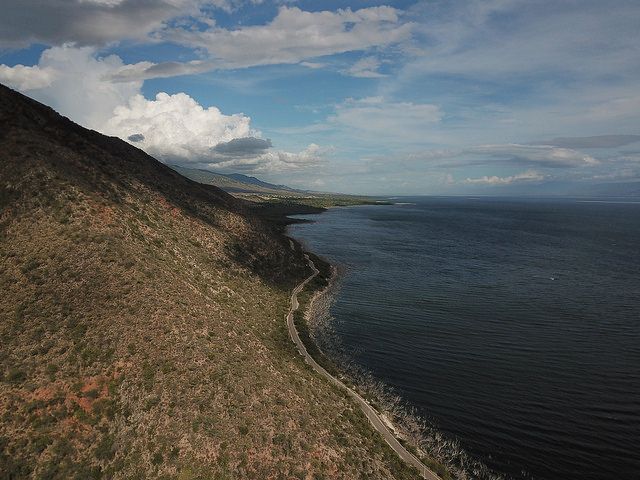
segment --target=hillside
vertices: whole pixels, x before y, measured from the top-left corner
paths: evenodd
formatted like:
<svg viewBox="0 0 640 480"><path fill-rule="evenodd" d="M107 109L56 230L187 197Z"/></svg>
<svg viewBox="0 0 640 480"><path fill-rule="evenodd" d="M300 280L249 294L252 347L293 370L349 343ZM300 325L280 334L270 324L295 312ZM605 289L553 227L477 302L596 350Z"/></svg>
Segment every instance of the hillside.
<svg viewBox="0 0 640 480"><path fill-rule="evenodd" d="M182 175L197 182L215 186L230 193L247 194L262 194L286 196L295 195L299 195L304 192L292 189L284 185L274 185L260 180L256 178L240 174L222 174L213 172L206 170L189 168L176 165L170 165L170 167Z"/></svg>
<svg viewBox="0 0 640 480"><path fill-rule="evenodd" d="M192 182L125 142L81 128L42 105L0 85L0 469L0 479L29 478L197 479L230 478L413 478L417 475L397 459L353 403L310 370L290 342L284 321L291 289L308 274L301 252L259 220L250 216L241 202L217 188Z"/></svg>

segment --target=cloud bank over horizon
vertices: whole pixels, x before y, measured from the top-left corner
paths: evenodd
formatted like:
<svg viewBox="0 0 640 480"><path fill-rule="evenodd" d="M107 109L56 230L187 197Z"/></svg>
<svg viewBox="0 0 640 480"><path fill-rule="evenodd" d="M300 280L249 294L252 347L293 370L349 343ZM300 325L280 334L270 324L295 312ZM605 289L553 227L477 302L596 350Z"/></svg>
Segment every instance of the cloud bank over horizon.
<svg viewBox="0 0 640 480"><path fill-rule="evenodd" d="M389 5L366 1L352 9L346 3L327 8L310 1L240 0L135 2L130 0L89 0L56 2L27 0L4 7L0 26L0 81L49 105L80 124L122 138L166 162L219 170L264 174L267 180L304 188L322 185L331 190L352 193L465 193L481 186L496 188L559 182L586 186L599 182L640 182L640 94L636 88L640 72L640 44L635 40L640 11L632 0L615 0L605 5L595 0L584 0L579 7L567 0L534 4L517 0L440 2L406 0Z"/></svg>

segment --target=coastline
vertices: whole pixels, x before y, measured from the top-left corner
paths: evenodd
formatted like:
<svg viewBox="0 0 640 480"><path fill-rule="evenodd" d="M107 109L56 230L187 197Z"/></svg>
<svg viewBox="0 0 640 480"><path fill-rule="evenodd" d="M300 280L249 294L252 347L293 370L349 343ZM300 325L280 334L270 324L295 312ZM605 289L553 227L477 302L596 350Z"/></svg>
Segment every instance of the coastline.
<svg viewBox="0 0 640 480"><path fill-rule="evenodd" d="M345 353L338 352L342 348L339 344L331 325L332 319L329 309L340 288L342 280L344 279L345 271L334 264L329 263L331 267L331 275L325 288L314 292L304 312L304 319L309 327L310 338L316 345L321 355L326 357L335 364L340 372L340 379L349 382L358 393L365 396L370 404L374 407L389 430L402 442L413 446L421 458L429 457L429 453L420 449L412 435L394 421L398 416L389 407L391 402L397 405L399 398L394 396L392 402L379 398L385 394L379 391L382 395L376 395L370 390L385 388L378 384L366 386L362 384L374 382L368 373L362 372L349 372L350 368L343 369L345 362L350 362ZM328 344L332 344L331 353L326 352Z"/></svg>
<svg viewBox="0 0 640 480"><path fill-rule="evenodd" d="M297 328L303 327L308 342L312 344L307 346L312 353L311 357L321 363L331 371L330 375L374 411L386 430L437 479L450 480L457 478L480 478L488 480L506 480L503 476L492 471L483 463L471 457L462 449L457 440L446 435L435 426L416 414L415 410L400 395L387 385L375 379L372 373L364 368L354 364L333 328L330 308L347 274L348 267L330 261L316 254L300 239L293 239L301 248L315 259L329 267L331 272L323 288L313 290L304 308L302 319L303 325L296 324ZM313 219L306 222L314 223Z"/></svg>
<svg viewBox="0 0 640 480"><path fill-rule="evenodd" d="M328 338L333 337L332 332L330 309L332 303L340 288L345 272L341 270L335 265L328 262L331 269L331 275L325 288L314 292L304 313L304 318L309 328L311 338L323 355L332 358L327 353L327 343L331 342L335 344L337 338Z"/></svg>
<svg viewBox="0 0 640 480"><path fill-rule="evenodd" d="M485 465L469 457L461 448L457 440L449 437L417 414L413 407L388 385L376 379L371 372L353 362L333 328L331 315L329 310L348 272L348 267L331 261L313 252L303 239L294 238L289 235L288 226L298 223L315 223L314 219L303 219L286 217L283 233L303 251L312 256L323 269L330 268L330 275L320 275L326 279L326 284L319 288L316 284L304 308L301 318L295 320L295 325L313 360L317 362L348 390L359 396L366 405L373 410L386 430L419 462L427 467L436 478L451 480L455 478L468 478L469 474L483 473L479 478L487 480L504 480L504 478L489 471ZM319 215L329 210L343 205L328 206L319 212L292 213L296 215ZM351 207L372 205L359 204Z"/></svg>
<svg viewBox="0 0 640 480"><path fill-rule="evenodd" d="M314 357L309 354L297 331L294 320L294 313L299 309L298 294L320 273L308 255L304 254L313 273L294 288L291 296L290 309L284 317L292 340L305 360L317 373L326 378L329 382L346 391L361 409L375 430L381 434L384 440L399 456L404 462L415 467L421 476L428 480L448 480L449 475L441 476L437 474L413 452L409 450L401 440L397 437L396 432L389 428L381 413L353 387L347 385L330 373L317 362Z"/></svg>

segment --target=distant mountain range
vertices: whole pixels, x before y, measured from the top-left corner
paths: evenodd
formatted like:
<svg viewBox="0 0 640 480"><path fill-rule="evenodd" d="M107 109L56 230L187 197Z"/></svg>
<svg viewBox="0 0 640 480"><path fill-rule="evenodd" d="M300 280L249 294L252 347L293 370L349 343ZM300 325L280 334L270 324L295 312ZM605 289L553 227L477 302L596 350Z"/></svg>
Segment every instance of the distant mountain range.
<svg viewBox="0 0 640 480"><path fill-rule="evenodd" d="M237 173L229 174L218 173L203 169L195 169L174 165L168 165L182 175L195 181L201 183L215 186L231 193L256 193L280 195L306 193L302 190L297 190L284 185L276 185L265 182L253 177Z"/></svg>

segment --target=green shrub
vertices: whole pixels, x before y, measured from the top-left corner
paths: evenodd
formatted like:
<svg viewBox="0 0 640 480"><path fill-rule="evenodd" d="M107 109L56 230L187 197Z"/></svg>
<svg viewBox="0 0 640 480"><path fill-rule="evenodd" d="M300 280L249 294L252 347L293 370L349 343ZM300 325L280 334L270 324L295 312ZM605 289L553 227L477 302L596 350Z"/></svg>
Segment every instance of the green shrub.
<svg viewBox="0 0 640 480"><path fill-rule="evenodd" d="M99 460L110 460L114 457L115 453L113 449L114 440L111 435L106 435L99 441L94 450L95 457Z"/></svg>
<svg viewBox="0 0 640 480"><path fill-rule="evenodd" d="M8 382L16 384L21 383L25 381L27 377L27 373L23 370L16 367L14 367L9 369L8 373L6 378Z"/></svg>
<svg viewBox="0 0 640 480"><path fill-rule="evenodd" d="M81 340L84 336L88 328L86 324L80 324L76 326L75 326L70 333L71 338L75 341L77 342Z"/></svg>
<svg viewBox="0 0 640 480"><path fill-rule="evenodd" d="M53 380L60 369L58 365L54 363L50 363L45 370L45 373Z"/></svg>
<svg viewBox="0 0 640 480"><path fill-rule="evenodd" d="M142 373L144 381L145 390L150 391L153 387L153 383L155 375L155 369L150 365L148 361L144 360L142 367Z"/></svg>
<svg viewBox="0 0 640 480"><path fill-rule="evenodd" d="M86 397L94 399L97 399L100 395L99 391L96 389L92 389L85 392L84 395Z"/></svg>

